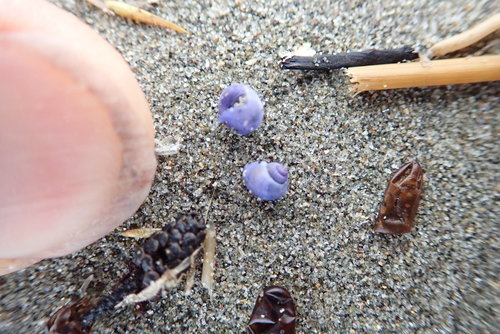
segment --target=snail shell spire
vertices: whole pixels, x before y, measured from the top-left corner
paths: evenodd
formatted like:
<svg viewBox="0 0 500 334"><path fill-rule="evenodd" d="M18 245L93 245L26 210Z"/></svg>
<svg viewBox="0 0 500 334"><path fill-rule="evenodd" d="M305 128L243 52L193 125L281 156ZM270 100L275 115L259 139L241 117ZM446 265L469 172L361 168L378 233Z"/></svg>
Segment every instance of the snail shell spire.
<svg viewBox="0 0 500 334"><path fill-rule="evenodd" d="M278 163L274 162L269 163L262 161L260 162L253 162L246 165L243 171L243 177L247 187L252 194L263 200L269 201L276 200L284 196L287 192L289 183L288 180L288 171L286 167Z"/></svg>

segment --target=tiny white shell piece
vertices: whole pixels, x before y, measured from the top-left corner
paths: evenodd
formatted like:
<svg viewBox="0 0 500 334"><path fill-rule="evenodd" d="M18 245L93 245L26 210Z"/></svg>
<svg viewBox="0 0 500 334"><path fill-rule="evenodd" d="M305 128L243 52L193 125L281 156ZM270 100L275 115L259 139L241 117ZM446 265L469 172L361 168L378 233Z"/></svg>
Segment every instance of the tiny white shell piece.
<svg viewBox="0 0 500 334"><path fill-rule="evenodd" d="M163 139L155 139L155 147L156 145L155 151L158 156L163 156L174 155L178 153L182 147L182 138L175 137L167 137Z"/></svg>

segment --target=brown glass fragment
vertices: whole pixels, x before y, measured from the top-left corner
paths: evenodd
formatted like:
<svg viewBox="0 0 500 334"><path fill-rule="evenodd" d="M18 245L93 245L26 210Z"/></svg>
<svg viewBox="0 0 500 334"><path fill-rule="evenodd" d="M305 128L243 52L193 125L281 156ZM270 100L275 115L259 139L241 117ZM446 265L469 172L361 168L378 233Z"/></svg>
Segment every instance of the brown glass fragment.
<svg viewBox="0 0 500 334"><path fill-rule="evenodd" d="M384 197L376 223L372 230L374 232L390 234L401 234L410 232L416 215L421 196L423 184L423 176L424 172L418 161L411 161L398 170L391 179L385 192Z"/></svg>
<svg viewBox="0 0 500 334"><path fill-rule="evenodd" d="M296 314L295 306L292 298L289 292L283 288L278 286L272 286L264 288L264 295L258 298L252 313L250 321L247 327L247 334L295 334Z"/></svg>

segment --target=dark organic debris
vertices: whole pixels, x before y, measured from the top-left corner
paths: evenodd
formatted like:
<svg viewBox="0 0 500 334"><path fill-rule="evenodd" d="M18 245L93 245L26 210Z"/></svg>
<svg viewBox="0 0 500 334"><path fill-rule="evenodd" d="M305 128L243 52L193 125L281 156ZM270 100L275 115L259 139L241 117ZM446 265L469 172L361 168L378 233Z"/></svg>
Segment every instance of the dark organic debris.
<svg viewBox="0 0 500 334"><path fill-rule="evenodd" d="M139 296L142 301L154 297L160 288L175 286L180 275L190 268L191 258L203 244L205 237L205 223L203 218L197 214L193 213L178 218L175 224L166 226L159 232L146 239L133 259L130 272L126 275L112 288L112 292L108 295L94 298L85 297L72 304L64 306L53 315L47 324L46 331L50 334L85 334L89 333L94 322L101 317L114 310L117 306L135 302L134 298L129 302L123 302L131 296ZM156 284L159 280L167 284ZM159 289L149 289L153 286ZM143 294L146 289L149 294Z"/></svg>
<svg viewBox="0 0 500 334"><path fill-rule="evenodd" d="M379 233L396 234L401 234L410 232L416 215L422 192L424 171L417 161L412 161L399 169L391 179L387 187L376 223L372 230Z"/></svg>
<svg viewBox="0 0 500 334"><path fill-rule="evenodd" d="M332 55L298 56L287 57L283 59L281 65L282 69L299 70L327 70L360 66L395 63L418 58L418 53L414 52L412 47L406 46L398 49L388 50L381 50L371 49L358 52L352 52L340 53Z"/></svg>
<svg viewBox="0 0 500 334"><path fill-rule="evenodd" d="M247 334L295 334L296 318L296 311L293 299L288 291L281 287L277 286L272 286L264 288L264 295L257 299L250 321L247 327Z"/></svg>
<svg viewBox="0 0 500 334"><path fill-rule="evenodd" d="M188 214L178 218L175 225L168 225L163 228L161 232L156 233L144 241L142 247L136 254L133 260L134 264L142 269L142 288L149 286L151 282L159 278L166 270L175 268L180 265L182 261L191 256L195 250L201 247L204 241L206 225L202 217L196 214Z"/></svg>
<svg viewBox="0 0 500 334"><path fill-rule="evenodd" d="M46 326L46 333L51 334L86 334L90 332L90 327L86 327L81 320L84 315L94 306L94 301L87 297L85 297L70 305L67 305L58 310L50 319Z"/></svg>

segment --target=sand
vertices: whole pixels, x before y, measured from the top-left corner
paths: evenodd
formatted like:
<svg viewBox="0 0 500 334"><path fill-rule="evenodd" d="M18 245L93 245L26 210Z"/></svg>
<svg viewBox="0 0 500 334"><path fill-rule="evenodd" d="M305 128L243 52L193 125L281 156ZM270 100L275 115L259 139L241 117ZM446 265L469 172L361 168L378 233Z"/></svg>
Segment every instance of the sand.
<svg viewBox="0 0 500 334"><path fill-rule="evenodd" d="M427 46L462 31L500 9L496 1L400 1L322 1L318 0L286 1L158 1L158 6L142 1L145 8L186 28L191 34L182 34L109 16L80 0L53 0L89 24L120 51L133 70L150 103L158 139L181 138L183 146L177 155L160 157L156 178L149 196L138 212L110 235L71 256L44 261L28 269L0 278L0 333L40 333L50 314L79 296L79 290L86 278L93 276L86 294L107 291L122 274L138 241L119 235L121 231L135 227L160 227L173 221L179 213L193 210L208 214L208 222L216 225L218 245L214 295L211 299L199 282L200 267L192 293L186 294L182 285L139 309L129 306L95 323L94 333L243 333L256 299L266 285L281 285L289 290L296 302L298 315L297 333L493 333L498 324L500 292L498 279L499 135L499 82L367 93L353 97L348 90L342 70L324 74L284 71L279 68L280 55L308 41L317 52L328 53L417 45ZM418 159L426 170L424 194L412 233L399 236L378 235L371 232L387 182L394 171L411 159ZM217 122L217 100L223 88L234 82L250 84L258 91L265 104L265 122L251 136L238 136ZM241 175L243 165L254 160L277 161L289 166L291 187L285 198L272 203L261 202L246 191Z"/></svg>

